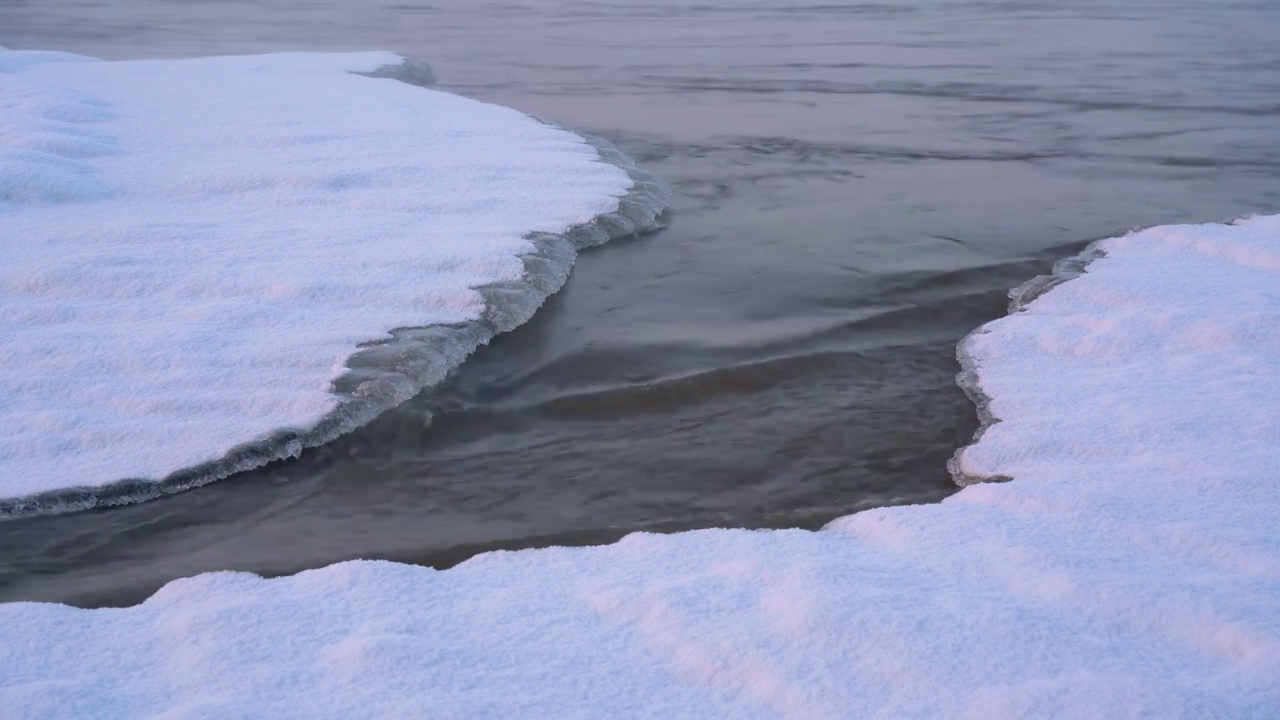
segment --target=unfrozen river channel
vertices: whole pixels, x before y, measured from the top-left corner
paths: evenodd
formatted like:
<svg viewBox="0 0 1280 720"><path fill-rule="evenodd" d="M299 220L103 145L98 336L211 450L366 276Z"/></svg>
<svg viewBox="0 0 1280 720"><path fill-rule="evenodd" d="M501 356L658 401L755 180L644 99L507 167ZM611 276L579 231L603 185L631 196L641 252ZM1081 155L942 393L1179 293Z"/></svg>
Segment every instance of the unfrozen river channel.
<svg viewBox="0 0 1280 720"><path fill-rule="evenodd" d="M1209 221L1280 209L1280 7L1269 0L900 0L814 4L776 0L525 0L372 0L0 0L0 45L16 49L58 49L115 59L294 50L392 49L432 63L444 90L511 106L567 128L604 137L671 183L676 196L666 231L583 253L566 288L525 325L478 352L447 382L347 437L288 461L158 501L108 510L0 523L0 600L54 600L89 606L135 603L171 579L217 568L281 574L352 558L384 558L444 567L486 550L611 541L630 531L732 526L817 528L831 518L876 505L937 501L955 490L944 462L977 426L973 408L955 384L955 344L971 329L1004 313L1006 291L1098 238L1153 224Z"/></svg>

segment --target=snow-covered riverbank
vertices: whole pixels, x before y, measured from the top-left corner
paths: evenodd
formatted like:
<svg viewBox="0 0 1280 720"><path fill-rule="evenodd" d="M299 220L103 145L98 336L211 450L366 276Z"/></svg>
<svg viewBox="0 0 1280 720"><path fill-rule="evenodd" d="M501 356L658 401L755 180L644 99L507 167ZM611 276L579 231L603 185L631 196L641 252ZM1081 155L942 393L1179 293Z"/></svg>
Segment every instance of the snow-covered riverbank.
<svg viewBox="0 0 1280 720"><path fill-rule="evenodd" d="M427 80L430 69L389 53L289 54L109 63L71 54L0 50L0 368L0 517L135 501L198 485L326 441L434 383L492 335L520 324L564 281L578 248L647 228L666 205L666 191L610 151L515 111L408 84Z"/></svg>
<svg viewBox="0 0 1280 720"><path fill-rule="evenodd" d="M1087 272L1021 304L1020 310L979 330L961 346L969 381L993 424L953 464L966 479L1011 478L1010 482L973 484L940 504L871 510L837 520L822 532L711 530L664 536L635 534L611 546L484 554L446 572L380 562L350 562L270 581L239 573L215 573L173 582L139 607L93 610L29 603L0 605L0 705L27 717L550 717L1031 718L1062 717L1259 718L1280 715L1280 534L1274 469L1280 458L1280 217L1261 217L1236 224L1157 228L1102 242Z"/></svg>

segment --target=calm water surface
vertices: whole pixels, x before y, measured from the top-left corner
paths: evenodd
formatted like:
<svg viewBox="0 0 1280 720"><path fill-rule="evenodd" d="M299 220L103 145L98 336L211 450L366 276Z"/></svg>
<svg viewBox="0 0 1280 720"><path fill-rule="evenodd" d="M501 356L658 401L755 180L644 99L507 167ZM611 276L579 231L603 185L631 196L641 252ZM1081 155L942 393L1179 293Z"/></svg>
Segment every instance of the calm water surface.
<svg viewBox="0 0 1280 720"><path fill-rule="evenodd" d="M976 426L971 407L954 385L954 344L972 328L1003 313L1005 291L1093 239L1142 225L1213 220L1280 208L1280 5L1269 0L905 0L815 3L756 0L439 1L275 0L0 0L0 46L70 50L114 59L296 49L393 49L433 62L446 90L513 106L569 128L605 136L671 182L677 194L669 230L583 254L568 285L531 323L482 350L443 388L420 397L356 434L283 463L161 501L101 512L0 523L0 600L43 599L88 605L136 602L172 578L224 567L277 575L359 556L448 565L485 549L609 541L629 531L722 526L817 526L834 517L874 505L938 500L954 490L943 462Z"/></svg>

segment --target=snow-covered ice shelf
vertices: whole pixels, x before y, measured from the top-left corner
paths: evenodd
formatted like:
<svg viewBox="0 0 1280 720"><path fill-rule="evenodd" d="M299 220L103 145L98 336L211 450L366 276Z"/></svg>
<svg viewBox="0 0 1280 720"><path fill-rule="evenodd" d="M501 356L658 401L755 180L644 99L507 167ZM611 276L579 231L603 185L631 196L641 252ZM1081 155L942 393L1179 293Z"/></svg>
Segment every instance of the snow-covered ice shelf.
<svg viewBox="0 0 1280 720"><path fill-rule="evenodd" d="M390 563L350 562L271 581L241 573L215 573L173 582L138 607L90 610L45 604L0 604L0 708L17 718L263 717L848 718L1280 718L1280 320L1280 217L1266 217L1233 224L1158 228L1101 242L1086 273L1049 289L1033 282L1012 315L981 328L961 346L966 381L983 404L989 427L952 465L967 480L1007 477L1012 482L972 484L938 505L877 509L837 520L822 532L713 530L666 536L635 534L611 546L484 554L446 572Z"/></svg>
<svg viewBox="0 0 1280 720"><path fill-rule="evenodd" d="M612 151L508 109L408 84L430 75L426 68L389 53L272 55L110 63L64 53L0 51L0 511L0 517L134 501L196 485L330 439L439 380L481 342L522 322L563 282L578 248L649 227L665 205L665 190Z"/></svg>

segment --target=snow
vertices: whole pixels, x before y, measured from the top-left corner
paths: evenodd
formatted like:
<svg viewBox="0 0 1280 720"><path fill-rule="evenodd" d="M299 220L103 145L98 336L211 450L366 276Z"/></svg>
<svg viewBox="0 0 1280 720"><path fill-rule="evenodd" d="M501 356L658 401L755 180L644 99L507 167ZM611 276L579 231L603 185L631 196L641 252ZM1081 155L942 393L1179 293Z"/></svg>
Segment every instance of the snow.
<svg viewBox="0 0 1280 720"><path fill-rule="evenodd" d="M561 233L615 211L633 184L626 171L605 162L583 139L507 109L387 79L403 59L390 53L291 54L109 63L63 53L0 51L0 369L0 504L14 514L26 507L15 499L79 489L83 496L122 480L159 481L181 471L217 462L253 443L272 445L264 455L221 467L221 473L300 450L301 440L342 405L332 388L362 344L389 339L393 329L477 322L488 309L480 287L526 281L522 256L537 252L536 233ZM448 358L454 363L489 336L482 333ZM425 65L404 64L406 80L425 79ZM418 383L383 405L395 403L422 386Z"/></svg>
<svg viewBox="0 0 1280 720"><path fill-rule="evenodd" d="M1023 292L1016 312L977 331L961 346L966 376L990 424L977 442L959 453L953 467L966 481L1007 476L1012 482L971 484L941 504L871 510L837 520L821 532L710 530L670 535L634 534L611 546L486 553L448 571L359 560L272 580L241 573L216 573L175 581L135 608L86 610L32 602L0 605L0 705L15 718L659 717L664 718L1280 718L1280 495L1275 491L1280 441L1280 216L1229 225L1163 227L1101 242L1088 271L1033 298Z"/></svg>

